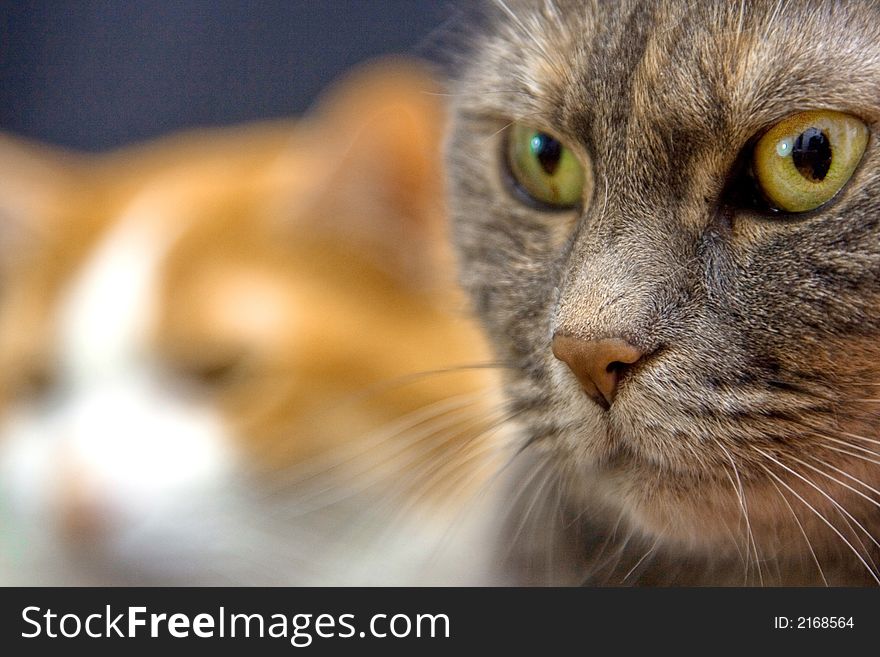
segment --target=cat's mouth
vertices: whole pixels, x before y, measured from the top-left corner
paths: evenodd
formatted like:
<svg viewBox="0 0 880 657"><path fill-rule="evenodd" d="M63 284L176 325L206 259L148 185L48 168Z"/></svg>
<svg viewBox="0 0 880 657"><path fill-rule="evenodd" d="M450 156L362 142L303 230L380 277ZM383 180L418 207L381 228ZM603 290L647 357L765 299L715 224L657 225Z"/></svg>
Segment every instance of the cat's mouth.
<svg viewBox="0 0 880 657"><path fill-rule="evenodd" d="M693 406L698 400L688 399L688 391L674 389L675 374L658 358L666 349L656 350L651 356L626 365L615 361L600 369L583 367L573 369L589 370L585 375L575 376L571 364L560 358L561 349L557 348L550 363L558 410L566 419L563 425L571 436L567 441L577 452L595 460L599 467L617 469L638 466L651 467L675 473L699 473L699 465L692 457L695 440L688 421L696 411L683 407L684 402Z"/></svg>
<svg viewBox="0 0 880 657"><path fill-rule="evenodd" d="M691 453L691 460L680 458L663 449L663 440L658 441L654 444L645 444L645 437L637 437L609 427L608 447L596 455L595 466L599 472L610 474L647 477L652 480L656 477L674 477L683 483L688 482L694 485L717 479L712 469L707 466L708 458L702 459Z"/></svg>
<svg viewBox="0 0 880 657"><path fill-rule="evenodd" d="M659 476L682 477L702 481L714 477L718 458L688 427L677 427L660 423L645 414L631 411L637 405L621 403L600 415L598 421L586 421L571 424L574 432L569 441L579 453L585 455L598 470L610 472L646 472L655 473Z"/></svg>

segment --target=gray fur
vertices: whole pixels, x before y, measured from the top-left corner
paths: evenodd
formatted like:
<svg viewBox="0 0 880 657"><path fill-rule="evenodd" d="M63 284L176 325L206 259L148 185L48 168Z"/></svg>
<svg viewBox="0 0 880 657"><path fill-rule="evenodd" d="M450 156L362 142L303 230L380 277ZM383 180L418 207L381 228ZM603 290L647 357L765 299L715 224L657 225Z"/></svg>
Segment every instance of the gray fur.
<svg viewBox="0 0 880 657"><path fill-rule="evenodd" d="M727 2L536 0L496 0L454 90L454 117L447 147L454 228L462 280L500 357L512 366L506 385L511 407L518 412L522 452L511 481L510 532L500 541L506 577L528 583L869 584L880 578L880 441L880 388L880 2ZM809 109L833 109L859 116L872 131L865 157L847 187L828 205L801 216L769 216L732 202L728 193L740 157L756 136L790 114ZM503 147L506 126L517 119L553 133L574 149L589 168L587 199L577 212L545 212L518 201L506 181ZM550 352L554 331L585 338L624 337L650 355L627 376L609 413L584 396L572 374Z"/></svg>

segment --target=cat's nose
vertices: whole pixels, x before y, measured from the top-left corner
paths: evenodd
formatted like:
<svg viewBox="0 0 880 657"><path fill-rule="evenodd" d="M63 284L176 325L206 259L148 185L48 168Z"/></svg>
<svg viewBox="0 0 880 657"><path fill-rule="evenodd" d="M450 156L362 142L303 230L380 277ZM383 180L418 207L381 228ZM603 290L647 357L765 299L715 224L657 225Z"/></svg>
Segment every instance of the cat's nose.
<svg viewBox="0 0 880 657"><path fill-rule="evenodd" d="M87 489L83 481L79 479L79 475L69 476L66 472L60 483L56 505L57 520L61 536L70 544L86 544L103 539L109 527L107 510L95 493Z"/></svg>
<svg viewBox="0 0 880 657"><path fill-rule="evenodd" d="M574 337L556 334L552 342L552 350L555 357L564 362L577 378L587 395L603 408L607 410L614 401L621 376L627 368L641 359L644 355L642 351L623 339L611 338L596 340L584 340Z"/></svg>

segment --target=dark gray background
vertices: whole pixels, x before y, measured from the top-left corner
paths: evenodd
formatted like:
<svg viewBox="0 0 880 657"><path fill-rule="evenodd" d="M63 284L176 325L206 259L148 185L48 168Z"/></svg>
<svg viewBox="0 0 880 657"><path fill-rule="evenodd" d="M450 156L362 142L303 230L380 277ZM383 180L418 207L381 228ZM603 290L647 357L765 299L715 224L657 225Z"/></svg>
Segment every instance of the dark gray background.
<svg viewBox="0 0 880 657"><path fill-rule="evenodd" d="M75 0L32 2L0 1L0 129L74 148L99 151L185 127L225 124L301 113L328 82L357 62L388 52L434 57L449 25L456 21L459 11L452 0L179 0Z"/></svg>

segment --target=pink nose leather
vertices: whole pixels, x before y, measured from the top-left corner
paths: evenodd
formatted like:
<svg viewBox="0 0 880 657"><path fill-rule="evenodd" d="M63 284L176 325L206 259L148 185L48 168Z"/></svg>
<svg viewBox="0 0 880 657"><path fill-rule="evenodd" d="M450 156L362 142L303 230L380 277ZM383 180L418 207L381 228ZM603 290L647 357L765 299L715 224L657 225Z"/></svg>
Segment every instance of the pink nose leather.
<svg viewBox="0 0 880 657"><path fill-rule="evenodd" d="M637 348L622 339L612 338L597 340L584 340L569 336L557 335L552 340L552 350L555 357L564 362L577 378L587 395L604 409L609 409L614 400L621 375L629 365L636 363L644 354Z"/></svg>

